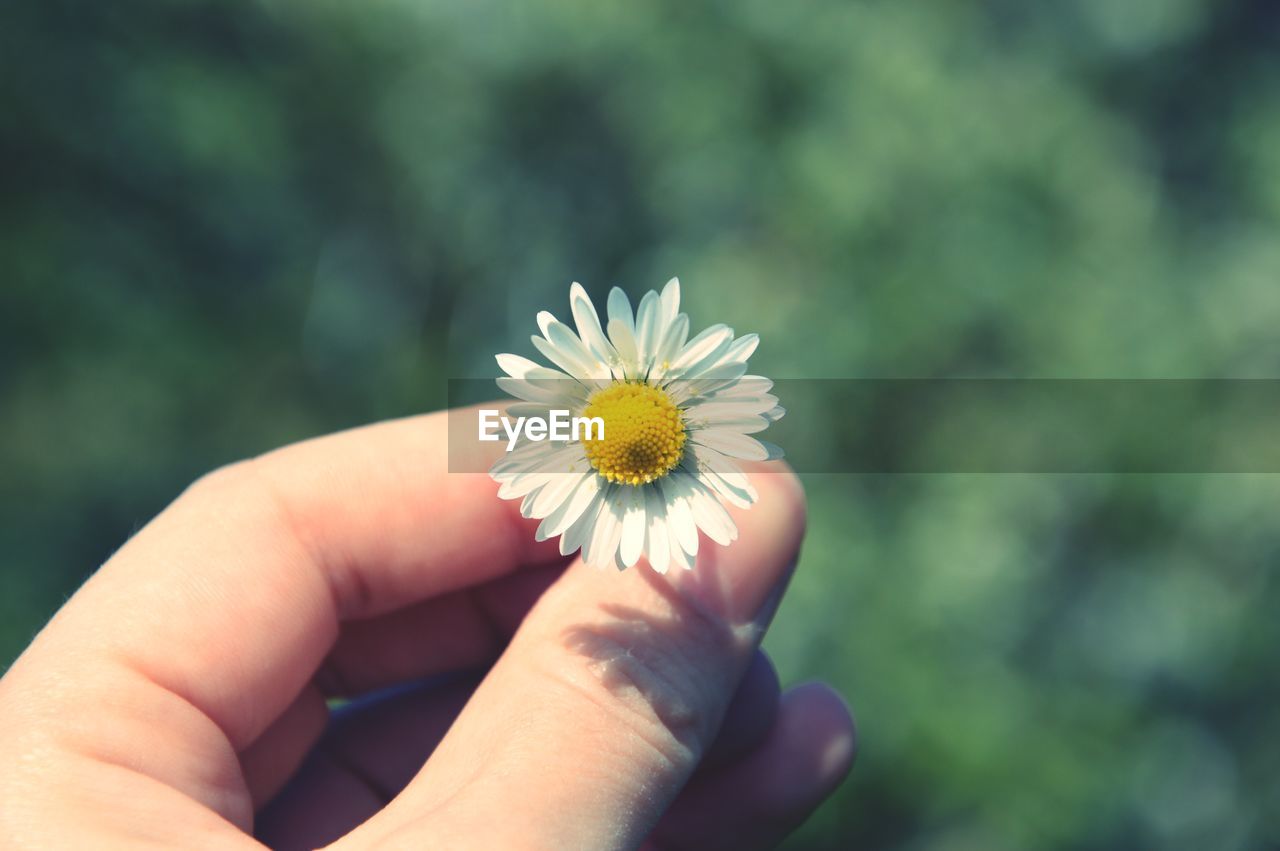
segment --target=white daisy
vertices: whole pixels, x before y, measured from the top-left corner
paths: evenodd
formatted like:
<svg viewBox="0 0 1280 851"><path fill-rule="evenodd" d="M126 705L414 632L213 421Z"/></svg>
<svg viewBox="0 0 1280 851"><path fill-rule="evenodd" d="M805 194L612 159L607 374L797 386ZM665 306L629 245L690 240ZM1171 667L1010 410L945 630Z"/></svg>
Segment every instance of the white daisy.
<svg viewBox="0 0 1280 851"><path fill-rule="evenodd" d="M585 290L575 282L570 289L570 305L577 333L544 310L536 317L542 335L531 337L534 345L558 370L512 354L499 354L496 360L507 377L497 379L500 388L525 402L511 405L509 415L547 417L551 409L604 420L603 439L587 431L578 442L521 441L490 469L503 499L522 498L521 514L540 519L538 541L559 536L562 555L581 549L586 564L630 567L643 557L661 574L674 564L691 570L698 550L699 530L723 546L736 539L737 530L723 503L748 508L758 495L734 459L763 460L783 457L780 448L753 436L784 415L768 379L746 375L747 361L759 342L755 333L737 337L727 325L714 325L690 340L688 315L679 312L679 282L673 278L660 293L649 291L634 314L626 294L614 287L608 299L607 336Z"/></svg>

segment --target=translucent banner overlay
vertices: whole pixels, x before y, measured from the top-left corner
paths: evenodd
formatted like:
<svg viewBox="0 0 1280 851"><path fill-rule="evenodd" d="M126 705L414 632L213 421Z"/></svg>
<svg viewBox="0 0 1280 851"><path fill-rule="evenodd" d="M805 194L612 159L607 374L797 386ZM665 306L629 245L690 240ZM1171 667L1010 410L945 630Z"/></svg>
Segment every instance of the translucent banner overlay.
<svg viewBox="0 0 1280 851"><path fill-rule="evenodd" d="M787 414L755 436L781 446L792 469L806 473L1280 473L1280 379L1110 380L1072 379L780 379L758 383L757 391L774 395ZM511 403L491 379L451 379L450 386L449 470L461 473L484 472L503 451L507 440L482 443L478 438L478 405L494 409Z"/></svg>

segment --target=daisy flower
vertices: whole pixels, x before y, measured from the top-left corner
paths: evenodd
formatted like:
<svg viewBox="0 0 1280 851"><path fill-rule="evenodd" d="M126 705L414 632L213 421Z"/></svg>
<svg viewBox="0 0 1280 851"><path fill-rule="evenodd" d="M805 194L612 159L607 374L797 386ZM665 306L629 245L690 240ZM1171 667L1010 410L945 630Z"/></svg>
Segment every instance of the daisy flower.
<svg viewBox="0 0 1280 851"><path fill-rule="evenodd" d="M747 509L758 495L735 461L780 459L781 449L753 436L784 415L767 379L746 374L748 360L760 341L756 333L736 337L733 329L718 323L689 340L689 318L680 311L680 283L674 278L660 292L645 293L634 313L626 294L616 287L609 294L605 327L582 286L574 282L569 293L575 331L544 310L536 317L540 331L531 342L556 369L512 354L497 354L497 363L506 376L497 380L501 389L523 401L508 407L509 416L547 416L553 409L603 421L603 436L589 429L576 440L561 442L521 440L489 470L503 499L522 499L521 514L542 520L536 534L538 541L559 536L562 555L581 550L585 563L626 569L643 557L661 574L674 564L691 570L698 552L699 530L716 543L727 546L738 534L724 503Z"/></svg>

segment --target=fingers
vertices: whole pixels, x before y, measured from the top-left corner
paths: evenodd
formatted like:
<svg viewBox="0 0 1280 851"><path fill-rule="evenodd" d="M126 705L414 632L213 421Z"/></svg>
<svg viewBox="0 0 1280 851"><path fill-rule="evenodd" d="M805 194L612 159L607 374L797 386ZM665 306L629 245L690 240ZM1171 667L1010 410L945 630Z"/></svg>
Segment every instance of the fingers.
<svg viewBox="0 0 1280 851"><path fill-rule="evenodd" d="M463 680L441 686L421 685L345 708L287 788L258 816L256 835L274 849L316 848L334 841L376 813L410 781L450 726L475 688L475 680Z"/></svg>
<svg viewBox="0 0 1280 851"><path fill-rule="evenodd" d="M749 516L738 516L741 539L726 549L705 542L695 570L668 578L643 569L619 573L594 570L577 563L538 601L503 655L420 774L394 802L349 837L351 843L384 842L394 848L457 844L463 836L475 847L634 847L647 833L705 755L795 562L803 527L803 501L797 481L791 475L759 475L755 480L761 497Z"/></svg>
<svg viewBox="0 0 1280 851"><path fill-rule="evenodd" d="M313 684L305 688L285 712L253 743L239 755L241 770L252 804L255 809L274 796L297 769L307 753L321 736L329 718L329 711L324 696Z"/></svg>
<svg viewBox="0 0 1280 851"><path fill-rule="evenodd" d="M441 685L428 684L400 690L345 706L287 788L260 813L256 823L257 836L273 848L317 847L331 843L372 816L405 787L422 766L472 694L476 680L464 679ZM778 711L779 691L774 667L763 652L757 650L728 708L709 755L699 772L749 753L767 739ZM274 778L279 764L268 768Z"/></svg>
<svg viewBox="0 0 1280 851"><path fill-rule="evenodd" d="M239 755L244 778L256 807L275 795L321 736L329 713L324 698L334 696L351 697L439 674L487 667L497 657L533 603L564 569L560 564L526 570L377 617L344 625L339 639L315 677L284 713Z"/></svg>
<svg viewBox="0 0 1280 851"><path fill-rule="evenodd" d="M315 679L326 695L348 697L446 672L487 666L496 659L532 605L563 571L566 563L561 562L531 568L467 589L448 593L374 618L346 623Z"/></svg>
<svg viewBox="0 0 1280 851"><path fill-rule="evenodd" d="M738 761L694 778L651 836L653 846L663 849L766 849L775 847L825 800L846 776L854 759L856 738L852 717L840 697L825 685L815 683L794 688L783 695L776 723L764 743Z"/></svg>
<svg viewBox="0 0 1280 851"><path fill-rule="evenodd" d="M53 718L73 718L79 705L100 700L95 683L129 684L121 710L134 718L161 718L151 726L156 739L182 737L183 747L133 753L130 764L146 775L157 776L239 824L245 819L236 795L208 779L238 768L233 759L293 704L337 637L339 621L369 617L514 572L524 565L559 561L555 544L534 545L533 526L519 518L511 504L495 498L496 486L484 475L448 475L446 415L440 414L380 424L299 444L215 473L195 485L136 535L80 590L4 679L5 689ZM82 749L113 753L128 746L112 739L114 728L84 724L62 740ZM53 691L40 685L51 680L75 686ZM216 773L204 753L221 759ZM205 731L197 742L187 734L193 729Z"/></svg>
<svg viewBox="0 0 1280 851"><path fill-rule="evenodd" d="M780 696L780 687L777 674L771 661L762 650L756 650L730 702L713 743L699 766L698 771L704 771L729 761L754 748L765 738L776 718Z"/></svg>
<svg viewBox="0 0 1280 851"><path fill-rule="evenodd" d="M239 755L247 788L257 807L274 796L320 737L328 714L325 696L357 697L376 690L445 673L487 667L495 660L533 603L564 570L561 564L527 569L464 591L453 592L385 615L344 625L340 637L316 676L282 715Z"/></svg>

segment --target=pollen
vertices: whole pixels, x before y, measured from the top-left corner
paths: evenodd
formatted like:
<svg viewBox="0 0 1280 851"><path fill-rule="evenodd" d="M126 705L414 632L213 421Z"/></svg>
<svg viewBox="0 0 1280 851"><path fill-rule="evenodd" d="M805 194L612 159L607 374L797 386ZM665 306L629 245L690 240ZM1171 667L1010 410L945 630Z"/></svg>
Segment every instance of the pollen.
<svg viewBox="0 0 1280 851"><path fill-rule="evenodd" d="M645 383L619 383L598 391L591 396L583 413L583 417L600 417L604 422L603 439L589 439L598 435L591 434L583 441L587 457L593 468L608 481L630 485L642 485L661 478L671 471L682 459L686 436L681 412L665 391Z"/></svg>

